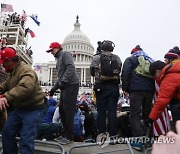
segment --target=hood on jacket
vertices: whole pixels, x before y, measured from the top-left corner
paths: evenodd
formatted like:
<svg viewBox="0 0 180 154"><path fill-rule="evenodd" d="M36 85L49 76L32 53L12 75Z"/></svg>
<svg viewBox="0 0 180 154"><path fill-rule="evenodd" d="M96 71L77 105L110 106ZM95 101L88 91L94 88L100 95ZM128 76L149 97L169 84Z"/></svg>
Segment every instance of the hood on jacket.
<svg viewBox="0 0 180 154"><path fill-rule="evenodd" d="M175 59L173 63L172 61L172 65L173 65L171 69L169 71L170 73L174 73L172 72L176 73L180 73L180 60L178 58L176 61Z"/></svg>
<svg viewBox="0 0 180 154"><path fill-rule="evenodd" d="M180 73L180 59L176 59L174 60L169 64L164 67L161 72L160 77L160 81L163 79L166 74L173 73Z"/></svg>
<svg viewBox="0 0 180 154"><path fill-rule="evenodd" d="M180 73L180 59L176 59L174 60L168 65L164 68L163 69L165 72L166 68L170 67L169 68L167 71L167 73Z"/></svg>

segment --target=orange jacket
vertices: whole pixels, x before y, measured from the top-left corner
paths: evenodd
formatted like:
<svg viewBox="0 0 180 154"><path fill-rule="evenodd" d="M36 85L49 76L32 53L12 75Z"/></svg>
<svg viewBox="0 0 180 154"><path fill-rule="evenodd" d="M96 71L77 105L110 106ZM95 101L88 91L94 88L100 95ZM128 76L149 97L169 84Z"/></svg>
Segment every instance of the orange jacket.
<svg viewBox="0 0 180 154"><path fill-rule="evenodd" d="M165 107L169 104L172 99L172 98L176 99L180 101L180 59L176 59L178 60L174 60L172 63L164 67L161 73L160 82L160 91L158 95L158 97L153 107L149 116L152 120L157 120L162 112L164 111ZM170 66L169 65L171 65L173 66L168 69L166 69Z"/></svg>

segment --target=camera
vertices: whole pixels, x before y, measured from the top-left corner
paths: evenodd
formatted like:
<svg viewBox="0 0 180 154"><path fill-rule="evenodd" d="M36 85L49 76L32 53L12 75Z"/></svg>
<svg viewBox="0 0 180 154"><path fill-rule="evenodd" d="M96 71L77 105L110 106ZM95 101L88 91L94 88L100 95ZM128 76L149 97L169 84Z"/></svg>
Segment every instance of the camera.
<svg viewBox="0 0 180 154"><path fill-rule="evenodd" d="M98 45L96 55L99 54L101 54L103 49L103 51L106 51L113 52L115 45L112 41L106 40L102 41L104 42L98 41L97 43Z"/></svg>
<svg viewBox="0 0 180 154"><path fill-rule="evenodd" d="M97 42L98 45L96 54L101 54L102 50L102 44L104 44L100 41Z"/></svg>

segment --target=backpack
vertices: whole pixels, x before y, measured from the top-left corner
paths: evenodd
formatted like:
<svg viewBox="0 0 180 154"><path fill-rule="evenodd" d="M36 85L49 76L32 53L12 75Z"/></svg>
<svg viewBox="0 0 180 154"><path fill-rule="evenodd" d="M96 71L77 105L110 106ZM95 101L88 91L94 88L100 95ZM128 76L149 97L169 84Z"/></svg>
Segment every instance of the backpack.
<svg viewBox="0 0 180 154"><path fill-rule="evenodd" d="M81 110L78 109L75 114L74 118L73 133L74 137L79 137L83 135L83 128L81 114Z"/></svg>
<svg viewBox="0 0 180 154"><path fill-rule="evenodd" d="M138 65L134 70L136 73L137 74L144 76L145 77L152 78L154 77L150 74L149 69L151 62L150 61L145 59L144 56L138 56L138 60L139 64Z"/></svg>
<svg viewBox="0 0 180 154"><path fill-rule="evenodd" d="M110 53L112 54L101 54L100 57L100 69L99 73L101 81L102 80L119 80L120 67L118 63L117 58L114 54Z"/></svg>

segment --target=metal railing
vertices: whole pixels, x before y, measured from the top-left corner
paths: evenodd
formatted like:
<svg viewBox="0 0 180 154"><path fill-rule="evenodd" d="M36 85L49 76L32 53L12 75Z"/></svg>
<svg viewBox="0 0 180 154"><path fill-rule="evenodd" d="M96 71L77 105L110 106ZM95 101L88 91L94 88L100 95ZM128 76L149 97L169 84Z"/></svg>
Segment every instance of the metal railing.
<svg viewBox="0 0 180 154"><path fill-rule="evenodd" d="M96 150L96 154L100 154L109 153L121 151L128 151L131 153L129 154L134 154L133 150L129 143L127 143L128 148L118 149L109 151L97 152ZM70 150L67 150L66 154L70 154L73 149L81 148L94 146L98 146L98 144L96 143L87 143L85 144L77 145L73 146L70 148L68 149Z"/></svg>
<svg viewBox="0 0 180 154"><path fill-rule="evenodd" d="M149 153L150 154L152 150L152 148L149 148L145 149L145 150L144 154L148 154Z"/></svg>
<svg viewBox="0 0 180 154"><path fill-rule="evenodd" d="M35 144L39 143L40 144L48 146L47 145L57 146L59 149L60 150L56 152L60 154L65 154L65 151L62 145L56 142L44 141L38 140L34 140ZM18 141L21 139L18 137L16 137L17 141ZM0 152L0 154L3 154L3 148ZM2 141L2 136L0 133L0 138Z"/></svg>
<svg viewBox="0 0 180 154"><path fill-rule="evenodd" d="M61 151L59 151L59 154L64 154L65 153L64 149L62 145L56 142L44 141L39 140L35 140L35 144L38 143L45 145L51 145L58 146L58 149L59 147Z"/></svg>

